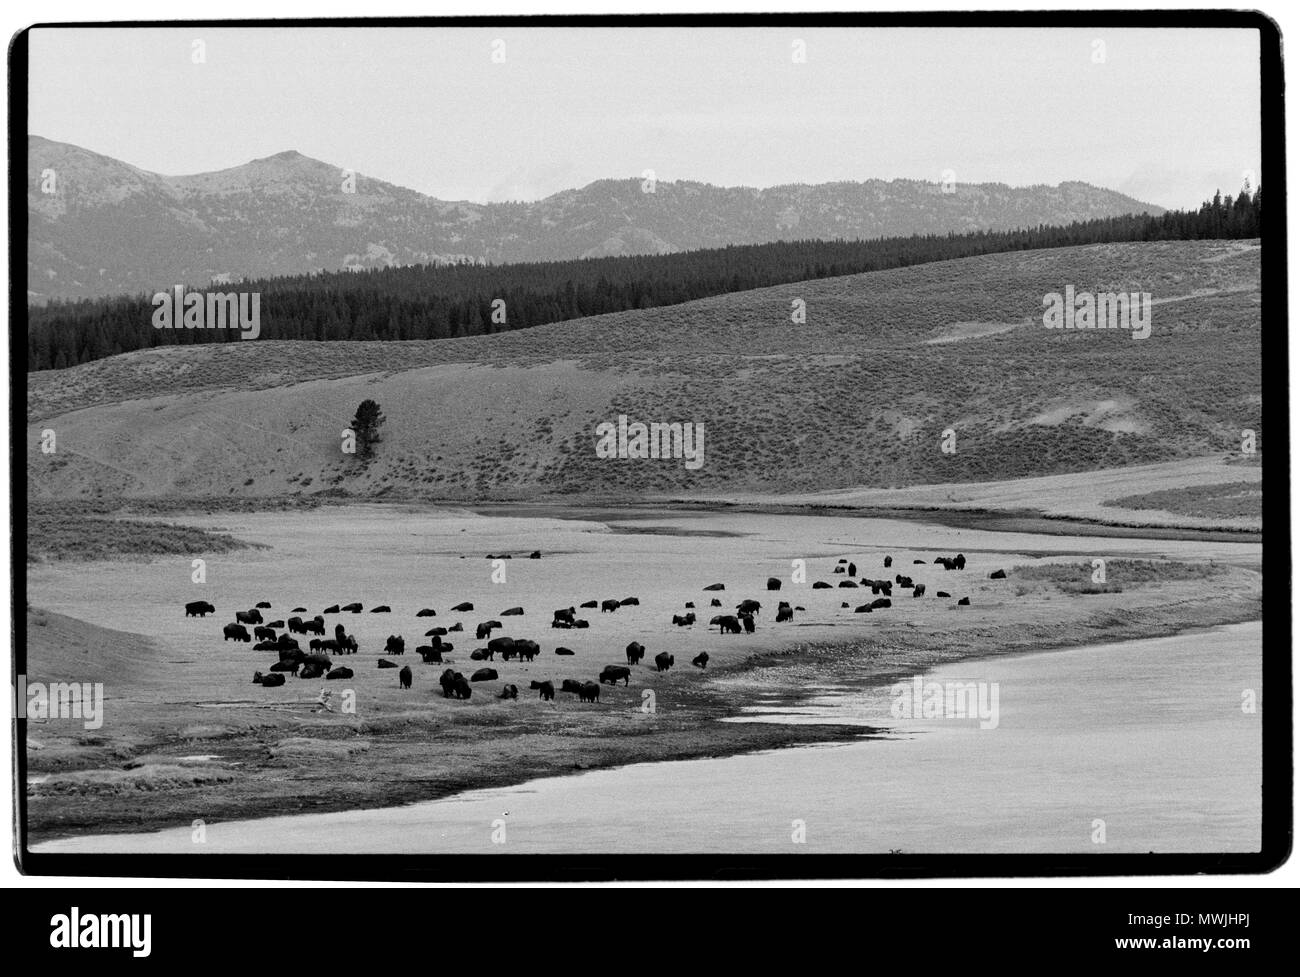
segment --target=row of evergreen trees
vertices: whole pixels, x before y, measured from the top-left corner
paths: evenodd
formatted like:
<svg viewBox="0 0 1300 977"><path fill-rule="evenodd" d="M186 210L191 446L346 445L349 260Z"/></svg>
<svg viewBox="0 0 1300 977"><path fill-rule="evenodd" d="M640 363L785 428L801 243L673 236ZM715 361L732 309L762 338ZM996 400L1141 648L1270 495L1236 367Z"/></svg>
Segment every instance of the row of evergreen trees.
<svg viewBox="0 0 1300 977"><path fill-rule="evenodd" d="M796 281L881 270L991 253L1115 242L1247 238L1260 236L1261 194L1244 189L1235 198L1216 195L1197 210L1171 211L1159 216L1131 215L1029 229L847 241L802 240L659 255L500 265L427 265L273 278L219 287L220 291L261 292L261 338L313 340L421 340L473 336L605 313L664 306L715 295ZM28 309L28 370L58 369L133 350L166 344L239 341L238 332L202 329L154 329L150 296L140 295L64 302Z"/></svg>

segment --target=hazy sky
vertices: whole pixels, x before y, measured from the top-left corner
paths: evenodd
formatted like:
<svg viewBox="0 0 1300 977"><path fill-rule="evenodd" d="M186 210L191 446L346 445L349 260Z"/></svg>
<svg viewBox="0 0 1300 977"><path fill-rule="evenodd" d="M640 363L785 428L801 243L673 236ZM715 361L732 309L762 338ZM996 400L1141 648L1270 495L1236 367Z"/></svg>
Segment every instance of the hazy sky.
<svg viewBox="0 0 1300 977"><path fill-rule="evenodd" d="M652 168L658 178L753 186L900 177L937 180L950 168L959 182L1052 183L1079 179L1165 206L1195 205L1214 191L1239 189L1244 171L1260 172L1259 47L1256 31L1130 30L736 29L178 29L39 30L31 32L30 131L170 175L226 168L288 149L445 199L531 199L607 177L632 177ZM193 40L204 41L206 63L193 63ZM493 41L504 41L505 63L493 62ZM806 63L793 62L795 40L806 45ZM1105 42L1105 62L1094 62L1097 41Z"/></svg>

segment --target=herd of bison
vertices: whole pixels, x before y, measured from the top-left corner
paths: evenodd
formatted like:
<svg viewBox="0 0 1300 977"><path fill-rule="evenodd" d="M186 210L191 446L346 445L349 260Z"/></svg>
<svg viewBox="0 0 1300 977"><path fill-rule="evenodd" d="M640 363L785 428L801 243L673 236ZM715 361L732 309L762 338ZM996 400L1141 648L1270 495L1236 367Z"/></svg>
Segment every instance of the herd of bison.
<svg viewBox="0 0 1300 977"><path fill-rule="evenodd" d="M277 653L277 660L265 671L255 671L252 683L267 687L284 686L288 673L302 679L352 679L355 671L329 657L358 653L358 643L341 622L334 625L332 638L326 637L325 615L363 612L362 604L331 605L312 618L304 618L307 609L298 606L287 620L264 621L262 613L273 606L264 600L251 609L236 612L234 621L223 626L223 641L254 642L253 651ZM840 558L832 572L844 577L837 585L823 580L812 583L813 590L870 588L873 599L853 608L855 613L870 613L891 607L895 587L917 599L926 596L926 586L898 573L891 579L857 578L856 563ZM475 625L475 641L486 643L469 654L471 661L533 661L543 654L536 640L491 634L505 626L495 618ZM647 652L645 646L635 640L625 647L626 664L609 664L602 669L597 680L562 679L557 691L576 695L580 703L598 703L602 684L629 684L634 666L639 666ZM641 603L636 597L590 601L553 611L552 629L589 628L589 621L578 616L579 609L611 613ZM748 597L737 604L734 613L717 613L708 622L722 634L754 633L762 603ZM478 667L469 677L449 667L438 678L444 698L469 700L473 683L498 681L494 667ZM450 664L453 659L443 657L455 648L446 635L465 632L465 625L459 620L447 627L436 626L423 633L430 643L415 647L424 664ZM378 669L398 669L398 688L411 689L415 673L389 659L405 655L405 637L389 634L377 664ZM696 624L695 602L687 601L682 613L672 614L672 626L690 627ZM791 622L806 608L779 601L775 617L776 623ZM949 571L965 571L967 559L960 553L953 557L939 556L932 561ZM185 604L186 617L205 617L217 609L205 600ZM551 680L533 680L531 686L542 700L554 700L557 688ZM674 656L663 651L652 658L655 671L664 672L674 666ZM520 691L515 684L504 684L496 698L516 700ZM475 611L473 603L463 602L450 608L451 613L464 614ZM701 669L707 668L709 654L702 650L690 663ZM500 612L500 617L524 616L523 607L512 607ZM765 585L768 591L780 591L783 581L772 576ZM703 587L704 593L725 591L722 582ZM392 613L389 605L376 605L368 613ZM436 617L436 610L424 607L415 617ZM563 657L575 654L565 647L556 647L553 654ZM721 598L711 597L710 608L723 608ZM990 579L1006 579L1003 569L989 574ZM948 591L937 590L934 598L952 598ZM970 605L970 597L961 597L955 604ZM884 557L883 567L892 568L892 557ZM296 635L309 644L305 651ZM842 610L853 606L844 600Z"/></svg>

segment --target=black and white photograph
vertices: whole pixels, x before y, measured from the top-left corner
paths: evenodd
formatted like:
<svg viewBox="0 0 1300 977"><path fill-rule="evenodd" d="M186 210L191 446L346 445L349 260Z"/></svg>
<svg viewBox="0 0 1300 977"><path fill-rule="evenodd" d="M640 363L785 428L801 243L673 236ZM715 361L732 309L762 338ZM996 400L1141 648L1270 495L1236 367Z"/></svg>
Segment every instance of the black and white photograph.
<svg viewBox="0 0 1300 977"><path fill-rule="evenodd" d="M38 875L112 856L113 875L388 878L397 870L446 879L554 877L574 878L703 878L728 865L753 878L965 875L974 856L985 874L1268 872L1288 856L1291 833L1287 335L1279 34L1263 14L1152 18L755 16L33 25L10 46L15 782L19 864ZM1262 531L1266 413L1276 506ZM1273 611L1267 666L1261 604L1267 578Z"/></svg>

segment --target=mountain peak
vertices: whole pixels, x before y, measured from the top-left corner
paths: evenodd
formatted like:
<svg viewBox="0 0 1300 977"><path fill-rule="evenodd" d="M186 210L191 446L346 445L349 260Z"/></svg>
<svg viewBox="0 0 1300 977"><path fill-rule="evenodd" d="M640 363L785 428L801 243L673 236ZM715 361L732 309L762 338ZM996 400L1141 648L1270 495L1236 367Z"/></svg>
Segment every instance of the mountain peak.
<svg viewBox="0 0 1300 977"><path fill-rule="evenodd" d="M233 280L340 270L464 261L527 262L670 252L805 239L860 239L1028 227L1161 210L1112 191L1072 181L1055 188L962 184L949 195L933 182L901 179L788 185L764 188L722 187L691 180L662 181L651 188L640 178L604 179L533 202L477 204L447 202L358 174L354 181L343 168L288 149L223 170L186 176L161 176L75 146L32 136L28 139L29 296L34 302L155 290L159 281L205 287L212 279ZM58 193L42 191L42 172L49 167L58 172Z"/></svg>

